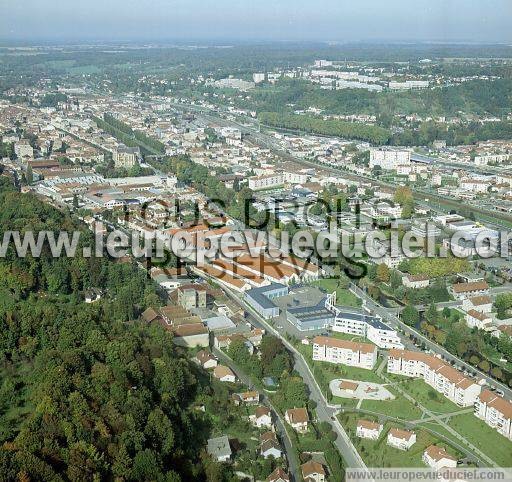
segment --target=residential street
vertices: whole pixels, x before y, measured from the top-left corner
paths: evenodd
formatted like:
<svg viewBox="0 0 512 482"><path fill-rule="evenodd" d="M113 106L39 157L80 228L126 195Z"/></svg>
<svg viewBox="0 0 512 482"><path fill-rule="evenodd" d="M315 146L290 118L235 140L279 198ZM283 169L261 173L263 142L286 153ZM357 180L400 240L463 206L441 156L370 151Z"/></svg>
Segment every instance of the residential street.
<svg viewBox="0 0 512 482"><path fill-rule="evenodd" d="M300 481L300 474L299 461L296 459L291 440L285 428L284 423L279 414L275 409L267 395L263 392L254 387L254 385L249 377L235 364L233 360L220 350L213 347L212 352L226 365L234 372L241 382L249 388L249 389L258 391L262 398L263 404L269 407L272 411L273 418L281 441L283 442L285 451L289 465L289 471L292 478L296 481Z"/></svg>
<svg viewBox="0 0 512 482"><path fill-rule="evenodd" d="M478 369L455 356L414 329L404 323L398 318L376 302L363 290L352 284L350 289L356 295L362 298L365 302L367 307L383 318L389 324L394 328L403 330L408 335L412 335L425 344L428 349L440 355L445 359L464 370L475 372L481 377L490 385L502 390L508 400L512 398L512 389L501 383L493 379Z"/></svg>
<svg viewBox="0 0 512 482"><path fill-rule="evenodd" d="M327 421L332 425L333 429L338 435L335 443L344 460L346 467L353 468L366 468L364 462L353 445L345 431L335 416L337 409L329 405L308 366L298 351L277 331L267 323L256 313L253 310L243 303L240 297L229 291L225 290L229 297L246 311L250 316L250 322L256 327L265 329L268 332L281 339L284 345L293 353L295 361L295 368L304 380L310 392L310 398L317 403L317 414L319 421Z"/></svg>

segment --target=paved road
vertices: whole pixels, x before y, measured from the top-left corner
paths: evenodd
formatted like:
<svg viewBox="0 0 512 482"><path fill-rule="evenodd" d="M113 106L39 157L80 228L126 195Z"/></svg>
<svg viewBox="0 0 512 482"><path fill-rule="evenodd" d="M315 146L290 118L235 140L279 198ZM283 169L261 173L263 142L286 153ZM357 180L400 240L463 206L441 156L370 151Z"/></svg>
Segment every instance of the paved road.
<svg viewBox="0 0 512 482"><path fill-rule="evenodd" d="M444 429L450 433L455 439L457 439L468 448L473 456L478 459L480 466L486 466L495 467L498 465L494 461L474 445L467 440L464 436L460 434L445 422L443 414L439 414L428 409L420 403L405 390L400 385L400 383L394 383L382 373L381 377L385 380L406 399L410 402L417 405L426 416L436 422L440 426L444 426ZM463 451L467 454L467 449Z"/></svg>
<svg viewBox="0 0 512 482"><path fill-rule="evenodd" d="M394 329L400 329L407 334L415 337L426 345L427 348L440 355L446 360L461 368L470 372L476 372L481 377L490 385L503 391L507 399L512 399L512 389L501 383L491 378L486 374L452 354L442 347L426 337L422 334L404 323L398 318L372 299L367 293L353 284L350 289L355 295L361 297L365 302L367 307L379 315L391 325Z"/></svg>
<svg viewBox="0 0 512 482"><path fill-rule="evenodd" d="M284 425L284 422L266 394L261 392L256 388L254 386L251 379L223 352L213 347L212 351L222 362L224 364L230 367L242 383L248 387L249 389L258 391L262 398L263 403L271 409L276 427L280 435L280 439L283 443L289 466L289 471L293 480L297 482L301 480L299 462L296 457L292 442L288 434Z"/></svg>
<svg viewBox="0 0 512 482"><path fill-rule="evenodd" d="M346 467L366 469L366 465L350 440L347 434L335 416L339 408L328 404L307 364L300 353L278 332L272 327L247 305L243 303L239 296L226 289L224 290L231 299L249 313L251 324L257 327L262 328L280 339L289 351L293 354L295 361L295 368L302 377L310 392L310 399L314 400L317 404L317 416L319 421L325 421L330 423L338 436L335 443L344 460Z"/></svg>
<svg viewBox="0 0 512 482"><path fill-rule="evenodd" d="M489 290L490 294L492 295L496 295L502 293L510 293L512 292L512 288L509 282L506 283L506 284L502 286L492 287Z"/></svg>

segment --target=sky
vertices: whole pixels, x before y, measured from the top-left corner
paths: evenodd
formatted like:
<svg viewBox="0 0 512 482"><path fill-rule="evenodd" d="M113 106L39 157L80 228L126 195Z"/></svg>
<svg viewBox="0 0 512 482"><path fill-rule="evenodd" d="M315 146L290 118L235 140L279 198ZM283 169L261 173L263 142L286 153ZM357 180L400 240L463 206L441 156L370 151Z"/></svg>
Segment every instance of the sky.
<svg viewBox="0 0 512 482"><path fill-rule="evenodd" d="M17 40L230 40L347 41L418 41L512 43L512 0L250 0L4 0L0 0L0 38Z"/></svg>

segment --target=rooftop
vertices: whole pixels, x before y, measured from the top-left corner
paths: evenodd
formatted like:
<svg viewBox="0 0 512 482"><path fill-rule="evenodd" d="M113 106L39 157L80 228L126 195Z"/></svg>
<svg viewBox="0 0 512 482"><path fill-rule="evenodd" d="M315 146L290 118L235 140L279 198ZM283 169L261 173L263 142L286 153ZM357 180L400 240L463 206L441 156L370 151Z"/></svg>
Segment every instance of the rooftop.
<svg viewBox="0 0 512 482"><path fill-rule="evenodd" d="M376 346L368 343L361 343L330 337L321 336L317 336L313 339L313 343L318 345L350 350L354 351L358 351L362 353L372 353L376 351Z"/></svg>
<svg viewBox="0 0 512 482"><path fill-rule="evenodd" d="M207 443L207 452L211 455L216 458L220 458L228 456L229 457L232 453L228 437L224 435L216 438L209 439Z"/></svg>

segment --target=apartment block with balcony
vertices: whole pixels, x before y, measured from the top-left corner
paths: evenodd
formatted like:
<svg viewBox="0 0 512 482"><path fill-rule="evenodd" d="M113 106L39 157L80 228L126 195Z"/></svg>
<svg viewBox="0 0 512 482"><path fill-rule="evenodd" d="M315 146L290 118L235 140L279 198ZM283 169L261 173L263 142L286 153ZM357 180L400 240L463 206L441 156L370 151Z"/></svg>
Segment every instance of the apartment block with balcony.
<svg viewBox="0 0 512 482"><path fill-rule="evenodd" d="M472 380L466 377L458 371L438 358L421 352L391 349L388 354L387 371L389 373L401 375L409 377L421 377L430 386L450 400L460 406L464 407L473 405L481 391L481 387Z"/></svg>
<svg viewBox="0 0 512 482"><path fill-rule="evenodd" d="M474 414L488 425L493 428L499 433L508 439L512 441L512 403L509 401L488 390L483 390L475 402L475 409Z"/></svg>
<svg viewBox="0 0 512 482"><path fill-rule="evenodd" d="M313 339L313 360L358 367L366 369L371 369L375 366L377 359L377 346L365 343L360 343L323 336L318 336Z"/></svg>

